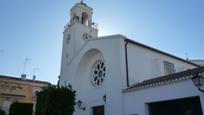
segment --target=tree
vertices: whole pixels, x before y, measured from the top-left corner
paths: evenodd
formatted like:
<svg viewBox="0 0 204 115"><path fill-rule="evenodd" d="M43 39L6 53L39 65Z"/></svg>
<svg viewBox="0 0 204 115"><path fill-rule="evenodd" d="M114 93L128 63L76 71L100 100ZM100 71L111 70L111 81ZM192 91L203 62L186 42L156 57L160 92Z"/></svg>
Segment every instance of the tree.
<svg viewBox="0 0 204 115"><path fill-rule="evenodd" d="M37 93L36 113L36 115L72 115L74 111L74 107L76 103L75 102L75 95L76 91L74 91L70 85L65 87L61 87L57 85L50 85L48 86L43 88L42 91L38 92Z"/></svg>

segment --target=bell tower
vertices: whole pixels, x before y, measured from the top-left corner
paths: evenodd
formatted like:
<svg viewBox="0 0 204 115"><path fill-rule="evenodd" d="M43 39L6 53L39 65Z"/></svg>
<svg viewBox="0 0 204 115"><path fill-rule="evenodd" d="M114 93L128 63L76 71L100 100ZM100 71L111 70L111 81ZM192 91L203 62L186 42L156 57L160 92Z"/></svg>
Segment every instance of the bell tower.
<svg viewBox="0 0 204 115"><path fill-rule="evenodd" d="M67 65L79 52L81 48L82 50L83 45L85 45L89 40L93 39L97 39L98 35L98 31L97 26L96 24L92 22L92 19L93 9L81 1L80 3L76 3L70 10L70 20L68 24L66 24L64 29L63 36L63 40L62 59L62 64L66 63Z"/></svg>
<svg viewBox="0 0 204 115"><path fill-rule="evenodd" d="M92 8L86 5L85 3L81 2L79 3L78 3L71 8L70 17L70 25L72 25L77 22L79 22L84 25L90 27L92 26Z"/></svg>

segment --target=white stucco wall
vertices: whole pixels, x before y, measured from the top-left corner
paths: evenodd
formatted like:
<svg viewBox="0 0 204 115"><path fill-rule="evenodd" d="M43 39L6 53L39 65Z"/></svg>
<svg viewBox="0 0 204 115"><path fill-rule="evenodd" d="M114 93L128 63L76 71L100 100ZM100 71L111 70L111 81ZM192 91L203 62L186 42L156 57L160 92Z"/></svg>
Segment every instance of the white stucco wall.
<svg viewBox="0 0 204 115"><path fill-rule="evenodd" d="M139 93L140 96L134 94L135 92L128 93L123 96L122 89L127 87L126 85L125 48L123 36L119 35L114 36L102 37L101 38L93 39L84 44L80 51L74 57L69 63L68 59L64 58L62 65L61 72L60 85L64 85L71 84L77 92L77 99L80 99L84 104L86 108L86 111L82 111L76 107L75 115L91 115L92 107L101 105L105 105L105 114L110 115L114 114L121 115L127 114L127 115L132 113L132 106L138 107L142 111L146 111L145 108L146 98L154 99L150 101L158 101L159 97L148 97L144 98L142 97L143 93ZM168 61L174 63L177 72L180 71L179 68L194 68L195 66L189 64L181 61L153 51L131 44L129 44L127 48L128 48L128 57L129 73L130 85L143 80L164 75L163 66L163 61ZM91 68L94 62L99 59L104 60L106 67L106 78L105 82L102 86L98 88L94 87L91 83L90 76ZM160 92L161 99L168 99L168 97L163 97L161 93L165 93L165 88L161 87L155 92ZM136 98L138 99L140 103L137 102L136 105L131 105L134 104L131 100ZM105 103L102 98L105 94L107 98L107 102ZM169 98L179 98L179 96L172 97ZM151 88L150 93L151 93L154 88ZM178 87L174 83L174 87Z"/></svg>
<svg viewBox="0 0 204 115"><path fill-rule="evenodd" d="M154 51L148 49L131 43L128 43L127 47L128 57L129 78L130 85L138 82L142 82L144 80L148 79L165 75L164 70L163 61L165 61L173 63L175 67L176 72L183 71L189 69L195 68L197 66L192 65L174 58L168 56Z"/></svg>
<svg viewBox="0 0 204 115"><path fill-rule="evenodd" d="M111 36L113 37L105 38L100 38L93 40L89 41L80 52L72 61L71 63L65 64L64 68L61 68L61 72L60 85L64 85L68 83L72 85L73 87L77 92L77 99L80 99L84 104L86 108L86 111L79 110L76 106L77 111L73 114L78 115L90 115L92 110L91 109L95 106L104 105L105 103L105 112L107 115L111 114L124 115L122 114L124 110L122 106L122 86L125 79L125 78L121 76L125 76L125 72L121 70L124 62L122 61L124 58L121 53L122 52L124 51L123 47L123 40L118 38L116 37L118 36ZM91 83L90 78L91 67L95 60L100 59L98 58L102 57L105 63L106 69L106 77L105 82L102 86L98 88L94 87ZM84 59L84 55L85 55L91 51L92 50L98 50L98 54L89 54L89 56L85 56L86 59ZM102 98L105 94L107 98L106 103L102 100ZM84 61L83 63L80 61ZM84 76L79 76L82 75Z"/></svg>
<svg viewBox="0 0 204 115"><path fill-rule="evenodd" d="M171 84L160 86L154 87L152 88L142 89L127 93L124 93L125 103L125 115L137 114L140 115L149 115L148 112L148 108L147 103L163 101L178 99L190 97L199 96L201 101L202 111L203 113L204 109L204 94L201 92L195 87L190 79L187 80L178 82Z"/></svg>

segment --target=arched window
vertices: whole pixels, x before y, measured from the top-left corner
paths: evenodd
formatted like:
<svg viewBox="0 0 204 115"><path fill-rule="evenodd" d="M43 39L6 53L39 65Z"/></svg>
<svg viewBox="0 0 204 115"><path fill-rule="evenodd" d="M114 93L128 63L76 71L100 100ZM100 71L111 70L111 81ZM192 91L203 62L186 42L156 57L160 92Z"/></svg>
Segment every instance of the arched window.
<svg viewBox="0 0 204 115"><path fill-rule="evenodd" d="M82 13L82 18L81 23L87 26L88 26L88 14L85 12Z"/></svg>

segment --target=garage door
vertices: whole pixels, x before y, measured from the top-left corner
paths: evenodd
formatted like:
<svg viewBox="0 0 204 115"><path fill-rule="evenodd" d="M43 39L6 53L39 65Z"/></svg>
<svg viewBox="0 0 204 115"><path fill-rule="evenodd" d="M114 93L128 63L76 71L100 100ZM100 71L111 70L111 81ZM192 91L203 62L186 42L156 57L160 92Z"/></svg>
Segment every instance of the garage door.
<svg viewBox="0 0 204 115"><path fill-rule="evenodd" d="M203 115L202 112L201 106L200 99L199 97L192 97L190 98L186 98L173 100L158 102L150 103L148 104L149 112L150 115Z"/></svg>

